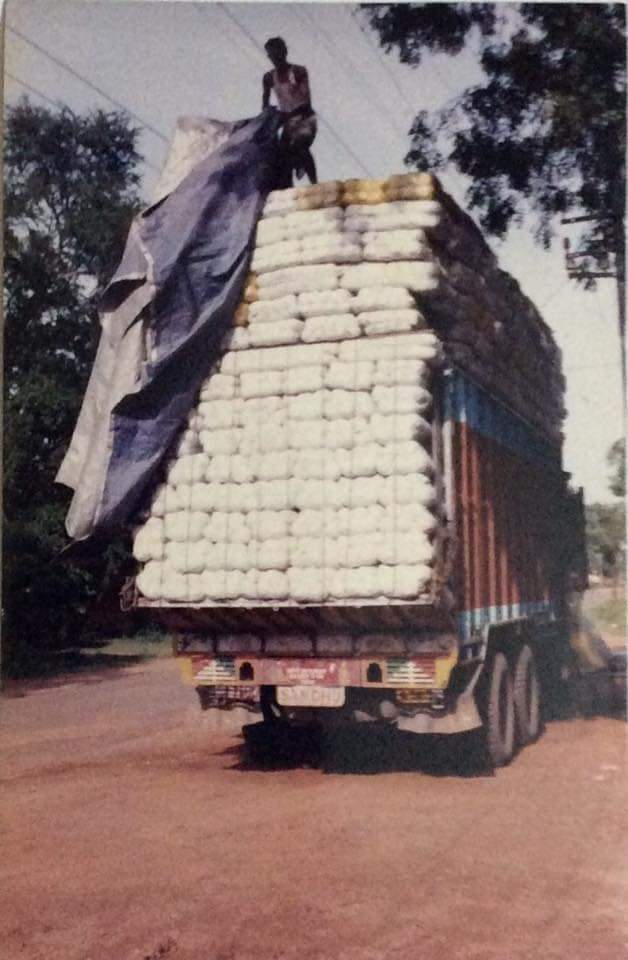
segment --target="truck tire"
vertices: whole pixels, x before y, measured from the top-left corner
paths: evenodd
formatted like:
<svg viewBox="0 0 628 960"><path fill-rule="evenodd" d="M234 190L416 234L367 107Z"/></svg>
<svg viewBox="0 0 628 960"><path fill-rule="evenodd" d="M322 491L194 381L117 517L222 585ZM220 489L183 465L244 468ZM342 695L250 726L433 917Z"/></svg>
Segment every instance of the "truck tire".
<svg viewBox="0 0 628 960"><path fill-rule="evenodd" d="M524 644L518 655L514 671L514 699L515 725L517 741L520 745L524 746L534 741L539 735L541 723L540 718L540 689L534 652L528 644Z"/></svg>
<svg viewBox="0 0 628 960"><path fill-rule="evenodd" d="M513 683L507 657L502 653L497 651L492 660L486 702L486 720L485 739L489 761L493 767L505 766L513 757L515 744L515 727Z"/></svg>

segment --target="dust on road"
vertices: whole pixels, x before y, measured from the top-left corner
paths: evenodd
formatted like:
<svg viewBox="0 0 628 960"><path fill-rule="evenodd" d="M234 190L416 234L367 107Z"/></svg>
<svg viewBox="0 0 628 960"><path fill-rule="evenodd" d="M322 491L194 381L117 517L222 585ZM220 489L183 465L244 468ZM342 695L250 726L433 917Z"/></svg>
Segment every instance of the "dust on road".
<svg viewBox="0 0 628 960"><path fill-rule="evenodd" d="M174 663L163 661L117 673L102 673L2 702L4 803L2 943L10 960L402 960L617 960L628 955L625 723L616 717L574 719L550 724L542 739L495 776L458 776L454 770L406 760L379 773L331 773L312 768L263 770L244 765L234 719L218 730L198 708L194 691L180 685Z"/></svg>

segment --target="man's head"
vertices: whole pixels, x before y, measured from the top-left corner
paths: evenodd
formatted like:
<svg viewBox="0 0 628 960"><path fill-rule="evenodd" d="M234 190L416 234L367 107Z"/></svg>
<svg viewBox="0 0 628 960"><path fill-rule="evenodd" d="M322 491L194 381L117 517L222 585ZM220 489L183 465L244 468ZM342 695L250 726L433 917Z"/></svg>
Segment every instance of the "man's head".
<svg viewBox="0 0 628 960"><path fill-rule="evenodd" d="M272 37L265 44L265 50L270 60L276 68L286 63L288 50L285 41L280 37Z"/></svg>

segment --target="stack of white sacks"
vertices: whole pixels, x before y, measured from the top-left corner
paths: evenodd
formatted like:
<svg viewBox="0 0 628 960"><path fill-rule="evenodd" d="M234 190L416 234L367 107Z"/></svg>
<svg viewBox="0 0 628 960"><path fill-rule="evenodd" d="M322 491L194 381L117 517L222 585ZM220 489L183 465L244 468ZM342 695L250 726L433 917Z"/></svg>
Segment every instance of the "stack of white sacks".
<svg viewBox="0 0 628 960"><path fill-rule="evenodd" d="M440 254L432 241L448 220L442 204L432 199L341 206L326 196L319 209L300 209L298 190L270 194L258 228L252 267L254 275L245 292L244 320L229 333L223 356L205 384L150 507L150 515L136 533L133 554L143 565L136 582L145 598L166 603L332 602L365 599L416 600L431 595L440 516L432 459L431 386L434 367L442 361L442 341L428 327L424 313L449 290Z"/></svg>

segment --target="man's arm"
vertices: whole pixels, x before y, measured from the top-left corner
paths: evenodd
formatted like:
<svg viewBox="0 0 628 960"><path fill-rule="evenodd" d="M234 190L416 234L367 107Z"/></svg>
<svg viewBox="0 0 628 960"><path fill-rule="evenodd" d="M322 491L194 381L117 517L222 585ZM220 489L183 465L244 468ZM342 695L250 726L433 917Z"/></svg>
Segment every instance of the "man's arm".
<svg viewBox="0 0 628 960"><path fill-rule="evenodd" d="M268 107L270 100L270 95L272 88L272 76L270 72L264 75L263 80L263 94L262 109L266 109Z"/></svg>
<svg viewBox="0 0 628 960"><path fill-rule="evenodd" d="M296 65L293 67L296 80L303 93L307 96L307 108L311 110L312 109L309 82L309 78L307 70L304 66Z"/></svg>

